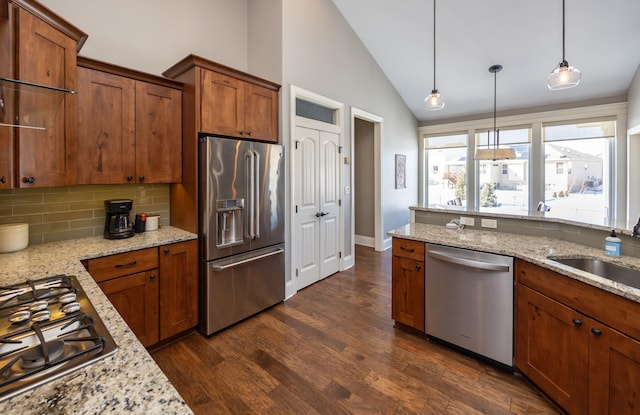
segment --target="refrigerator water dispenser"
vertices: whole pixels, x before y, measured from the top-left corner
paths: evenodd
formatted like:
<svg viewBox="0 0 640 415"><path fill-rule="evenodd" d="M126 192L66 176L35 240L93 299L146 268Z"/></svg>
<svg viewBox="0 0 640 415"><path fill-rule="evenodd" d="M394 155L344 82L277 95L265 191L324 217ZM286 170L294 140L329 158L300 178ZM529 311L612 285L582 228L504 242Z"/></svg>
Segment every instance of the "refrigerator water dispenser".
<svg viewBox="0 0 640 415"><path fill-rule="evenodd" d="M217 201L217 247L226 247L244 243L243 236L243 221L244 199L227 199Z"/></svg>

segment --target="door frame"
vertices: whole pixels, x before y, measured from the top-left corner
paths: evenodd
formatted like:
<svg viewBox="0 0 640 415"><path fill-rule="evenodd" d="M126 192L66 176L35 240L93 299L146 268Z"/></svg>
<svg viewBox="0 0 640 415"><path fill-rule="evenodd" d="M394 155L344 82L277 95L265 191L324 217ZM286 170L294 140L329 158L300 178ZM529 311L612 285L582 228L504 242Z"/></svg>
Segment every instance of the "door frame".
<svg viewBox="0 0 640 415"><path fill-rule="evenodd" d="M297 122L296 107L296 99L299 98L332 109L336 111L336 117L335 124L339 130L339 146L344 149L344 104L340 102L293 85L290 85L289 118L290 122L289 129L289 148L295 149L295 134ZM296 268L296 250L298 245L295 237L294 220L291 220L291 224L289 232L289 249L291 250L290 261L290 269L293 274ZM290 212L295 215L295 206L296 196L295 191L296 177L291 174L288 187L290 194ZM288 298L297 292L296 281L296 276L292 275L289 281L286 281L285 288L285 298ZM340 252L344 253L344 204L340 210L339 222L341 230L340 235ZM342 200L344 195L344 176L343 169L340 169L339 178ZM289 160L289 171L294 171L295 151L291 150ZM340 260L339 271L345 270L345 259L343 255Z"/></svg>
<svg viewBox="0 0 640 415"><path fill-rule="evenodd" d="M374 217L375 215L374 248L377 252L385 250L384 243L384 239L382 233L383 227L383 216L381 210L383 188L382 190L381 179L382 155L381 151L383 139L383 118L373 114L352 106L351 109L351 136L350 141L352 161L355 159L355 118L370 122L374 124ZM355 249L355 213L354 209L355 205L354 196L357 189L352 189L351 205L351 252L353 253ZM351 167L352 188L354 187L354 163L352 162Z"/></svg>

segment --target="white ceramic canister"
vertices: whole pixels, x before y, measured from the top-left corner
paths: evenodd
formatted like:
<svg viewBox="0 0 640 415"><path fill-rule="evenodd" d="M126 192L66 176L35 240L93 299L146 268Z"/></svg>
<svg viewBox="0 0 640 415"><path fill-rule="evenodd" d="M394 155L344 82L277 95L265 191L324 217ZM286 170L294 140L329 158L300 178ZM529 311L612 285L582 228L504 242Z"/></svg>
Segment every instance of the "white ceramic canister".
<svg viewBox="0 0 640 415"><path fill-rule="evenodd" d="M0 253L7 253L21 250L27 247L29 242L29 225L26 223L11 223L9 224L0 224Z"/></svg>
<svg viewBox="0 0 640 415"><path fill-rule="evenodd" d="M160 225L160 215L156 214L147 214L146 216L145 227L145 231L153 231L158 230L158 229Z"/></svg>

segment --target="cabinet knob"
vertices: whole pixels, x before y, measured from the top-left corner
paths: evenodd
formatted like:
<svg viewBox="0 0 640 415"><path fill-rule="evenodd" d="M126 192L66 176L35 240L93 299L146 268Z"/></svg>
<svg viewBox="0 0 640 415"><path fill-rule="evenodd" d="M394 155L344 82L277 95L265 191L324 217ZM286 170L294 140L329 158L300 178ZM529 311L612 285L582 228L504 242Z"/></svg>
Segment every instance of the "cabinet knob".
<svg viewBox="0 0 640 415"><path fill-rule="evenodd" d="M133 180L133 176L129 175L128 177L127 175L127 181L131 182Z"/></svg>
<svg viewBox="0 0 640 415"><path fill-rule="evenodd" d="M247 134L247 135L251 136L252 135L252 131L248 131Z"/></svg>
<svg viewBox="0 0 640 415"><path fill-rule="evenodd" d="M0 178L0 183L5 184L6 182L6 178L7 177L3 176L1 177Z"/></svg>
<svg viewBox="0 0 640 415"><path fill-rule="evenodd" d="M421 265L416 265L416 270L420 270L421 269Z"/></svg>
<svg viewBox="0 0 640 415"><path fill-rule="evenodd" d="M155 280L156 276L155 274L151 274L150 276L150 280L152 281Z"/></svg>
<svg viewBox="0 0 640 415"><path fill-rule="evenodd" d="M242 129L239 133L240 135L244 135L244 131Z"/></svg>
<svg viewBox="0 0 640 415"><path fill-rule="evenodd" d="M35 178L33 177L24 177L23 180L24 183L33 184L35 182Z"/></svg>
<svg viewBox="0 0 640 415"><path fill-rule="evenodd" d="M169 248L165 248L164 251L165 254L169 254L170 253L170 249Z"/></svg>
<svg viewBox="0 0 640 415"><path fill-rule="evenodd" d="M142 174L139 178L140 183L141 182L144 182L145 178L144 174L143 176Z"/></svg>
<svg viewBox="0 0 640 415"><path fill-rule="evenodd" d="M579 319L573 319L572 321L574 325L579 327L580 326L581 326L583 322Z"/></svg>
<svg viewBox="0 0 640 415"><path fill-rule="evenodd" d="M591 331L595 336L600 336L602 335L602 331L601 330L596 328L592 328Z"/></svg>

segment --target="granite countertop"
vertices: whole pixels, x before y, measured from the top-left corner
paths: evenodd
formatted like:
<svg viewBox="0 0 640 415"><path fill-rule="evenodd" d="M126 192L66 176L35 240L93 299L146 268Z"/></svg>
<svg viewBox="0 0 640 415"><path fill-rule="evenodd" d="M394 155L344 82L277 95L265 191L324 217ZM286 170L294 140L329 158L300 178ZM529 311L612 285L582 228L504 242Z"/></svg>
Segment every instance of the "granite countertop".
<svg viewBox="0 0 640 415"><path fill-rule="evenodd" d="M640 303L640 289L623 284L586 272L578 270L550 260L548 257L560 258L578 256L598 259L634 269L640 270L640 259L630 256L610 257L602 250L547 237L539 237L465 228L461 230L450 230L441 225L436 225L417 223L411 223L387 233L391 236L436 244L506 255L522 259L549 269L583 282Z"/></svg>
<svg viewBox="0 0 640 415"><path fill-rule="evenodd" d="M119 347L118 351L114 354L36 388L32 389L0 403L0 413L23 414L96 414L100 413L135 414L188 414L192 412L182 398L120 316L82 265L80 260L93 258L171 243L196 239L197 235L167 225L156 231L137 234L133 237L120 240L107 240L101 237L93 237L36 245L14 253L0 254L0 286L58 274L68 274L76 276L86 294Z"/></svg>

